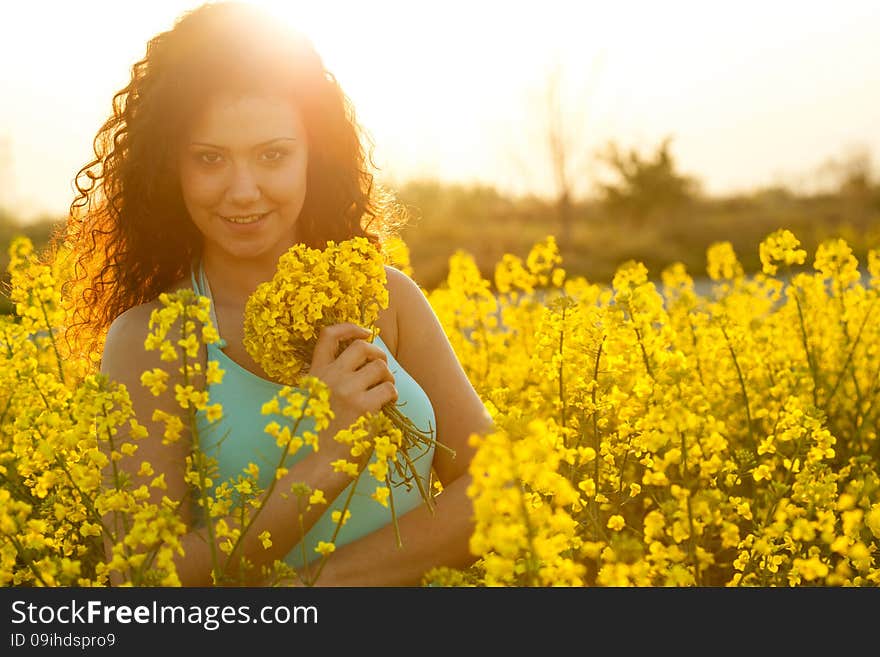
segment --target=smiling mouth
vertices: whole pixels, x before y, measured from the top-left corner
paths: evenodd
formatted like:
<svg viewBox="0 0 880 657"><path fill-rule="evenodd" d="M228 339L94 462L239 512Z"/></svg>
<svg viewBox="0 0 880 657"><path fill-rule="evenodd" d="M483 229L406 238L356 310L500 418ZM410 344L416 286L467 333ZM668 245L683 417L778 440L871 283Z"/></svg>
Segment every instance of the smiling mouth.
<svg viewBox="0 0 880 657"><path fill-rule="evenodd" d="M235 224L249 224L254 223L266 217L269 213L234 216L224 216L220 215L223 220Z"/></svg>

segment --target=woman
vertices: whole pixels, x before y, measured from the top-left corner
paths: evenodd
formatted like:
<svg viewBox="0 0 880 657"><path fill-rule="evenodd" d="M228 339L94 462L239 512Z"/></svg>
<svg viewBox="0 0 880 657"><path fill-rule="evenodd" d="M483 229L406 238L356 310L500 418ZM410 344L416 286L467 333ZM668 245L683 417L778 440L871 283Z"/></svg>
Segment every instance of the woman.
<svg viewBox="0 0 880 657"><path fill-rule="evenodd" d="M220 3L203 6L182 16L171 29L150 39L144 59L133 66L131 82L114 97L114 111L96 138L96 157L76 178L89 177L73 205L67 239L74 240L86 289L72 327L92 332L97 345L106 330L100 368L110 379L126 385L139 420L149 430L136 455L121 461L137 485L163 473L168 490L152 489L152 500L186 498L185 463L189 450L186 440L162 446L163 425L150 419L156 407L168 413L182 413L170 394L158 400L139 382L141 373L158 367L179 378L176 368L144 348L151 311L160 307L159 294L189 288L209 297L222 342L199 353L203 369L209 358L217 359L227 378L208 389L213 401L224 400L224 441L217 440L222 471L234 472L256 458L266 419L255 410L281 385L271 380L242 346L245 301L261 282L272 279L280 256L297 242L317 247L362 235L376 244L392 227L372 185L350 103L307 40L244 4ZM423 504L408 503L398 522L403 546L398 549L388 511L375 503L363 513L360 528L337 540L337 548L321 572L317 585L357 586L418 585L424 572L435 566L463 567L474 560L468 551L472 510L467 494L470 433L488 431L492 422L462 369L438 321L418 286L400 271L387 266L389 305L377 321L381 338L371 344L366 328L344 323L323 330L309 371L328 386L335 419L319 436L320 450L306 450L279 482L278 491L300 481L324 492L328 500L338 499L352 480L328 466L348 451L331 437L366 412L377 412L386 403L408 399L404 409L417 424L432 423L437 441L451 449L435 449L430 463L443 486L433 513ZM258 570L280 558L299 566L300 543L329 522L321 506L312 509L297 523L300 511L294 496L273 495L243 543L242 554L254 567L240 574L233 563L224 575L259 584ZM212 584L210 549L206 535L185 503L179 507L189 532L182 538L186 554L175 561L184 586ZM138 465L146 460L154 466L152 477L138 475ZM273 544L267 550L257 537L268 530ZM354 340L338 357L337 345Z"/></svg>

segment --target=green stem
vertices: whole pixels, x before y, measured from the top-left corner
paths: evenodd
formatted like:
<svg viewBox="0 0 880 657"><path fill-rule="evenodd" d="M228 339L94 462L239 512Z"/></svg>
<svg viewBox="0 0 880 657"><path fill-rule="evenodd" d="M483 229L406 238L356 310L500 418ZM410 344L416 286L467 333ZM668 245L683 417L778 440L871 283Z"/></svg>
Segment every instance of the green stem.
<svg viewBox="0 0 880 657"><path fill-rule="evenodd" d="M14 394L10 394L10 396L0 417L0 426L1 428L5 420L8 412L11 407L12 402L14 398Z"/></svg>
<svg viewBox="0 0 880 657"><path fill-rule="evenodd" d="M880 363L875 373L870 388L869 398L872 399L864 413L858 411L856 429L852 439L854 445L861 434L862 429L870 417L877 400L879 391L875 389L880 381ZM877 446L880 446L880 441L874 441Z"/></svg>
<svg viewBox="0 0 880 657"><path fill-rule="evenodd" d="M857 335L848 353L841 371L831 391L825 401L825 411L827 415L829 405L846 373L857 346L859 343L864 329L876 302L879 297L874 297L859 328Z"/></svg>
<svg viewBox="0 0 880 657"><path fill-rule="evenodd" d="M683 478L687 492L687 507L689 531L688 552L694 568L695 580L697 587L702 586L702 582L699 562L696 553L696 538L693 520L693 516L691 498L693 482L691 479L688 464L688 453L684 433L678 430L681 446L683 462Z"/></svg>
<svg viewBox="0 0 880 657"><path fill-rule="evenodd" d="M634 331L636 335L637 339L646 369L649 376L654 382L655 380L650 364L648 355L639 329L635 324L635 315L632 309L631 299L626 302L626 312L629 316L630 321L632 321Z"/></svg>
<svg viewBox="0 0 880 657"><path fill-rule="evenodd" d="M396 509L394 501L393 489L389 478L386 474L385 480L385 484L389 491L389 500L394 531L398 549L402 548L403 544L400 533L398 519L396 512Z"/></svg>
<svg viewBox="0 0 880 657"><path fill-rule="evenodd" d="M359 480L366 468L362 468L351 484L343 506L340 512L340 518L329 541L335 545L336 540L343 524L345 521L345 517L358 484ZM322 555L313 579L311 580L311 584L317 581L325 565L329 555ZM372 446L367 454L366 461L368 462L372 456L374 449Z"/></svg>
<svg viewBox="0 0 880 657"><path fill-rule="evenodd" d="M702 587L702 579L700 567L696 552L696 547L695 543L696 539L693 521L693 517L691 499L691 491L687 490L687 507L689 530L690 534L689 541L689 553L694 569L696 586Z"/></svg>
<svg viewBox="0 0 880 657"><path fill-rule="evenodd" d="M810 350L805 326L805 322L799 296L797 289L795 289L794 294L799 320L799 325L801 333L802 341L806 354L807 359L811 372L812 380L814 385L812 393L814 406L818 407L818 389L819 385L818 378L819 378L817 366L813 355Z"/></svg>
<svg viewBox="0 0 880 657"><path fill-rule="evenodd" d="M256 508L249 518L247 524L242 523L242 527L238 537L226 560L226 568L239 548L243 545L243 541L246 534L250 529L264 508L266 502L276 487L278 480L278 476L273 476L272 481L263 494ZM289 453L290 447L290 441L288 441L283 450L274 471L276 473L283 467ZM292 437L297 434L303 415L296 420L291 433ZM311 392L304 402L303 406L306 407L311 398ZM242 514L244 511L244 503L242 503Z"/></svg>
<svg viewBox="0 0 880 657"><path fill-rule="evenodd" d="M55 461L55 465L63 471L71 485L78 494L80 498L80 502L84 505L90 515L100 526L103 532L109 534L108 528L104 525L103 520L95 508L92 502L81 489L75 480L72 474L64 463L56 453ZM43 433L38 431L41 437L45 440Z"/></svg>
<svg viewBox="0 0 880 657"><path fill-rule="evenodd" d="M32 573L36 579L42 583L44 587L49 587L50 585L43 577L31 560L25 554L24 548L18 540L13 536L7 534L6 537L12 544L15 548L18 555L25 563L25 564Z"/></svg>
<svg viewBox="0 0 880 657"><path fill-rule="evenodd" d="M633 327L636 334L640 349L646 369L647 373L652 380L655 380L650 364L648 355L645 348L640 331L637 327Z"/></svg>
<svg viewBox="0 0 880 657"><path fill-rule="evenodd" d="M565 328L566 306L562 307L562 327L560 331L558 351L559 355L558 382L558 391L561 407L561 426L563 430L563 440L566 447L568 447L566 439L566 434L564 430L566 427L566 402L564 384L564 360L563 356Z"/></svg>
<svg viewBox="0 0 880 657"><path fill-rule="evenodd" d="M597 391L598 387L598 377L601 355L607 335L603 335L597 350L594 366L593 376L594 384L591 394L591 399L593 408L592 417L595 445L594 472L594 477L596 492L598 494L600 483L601 453L601 440L600 436L601 432L598 423ZM590 501L590 509L595 514L595 494ZM598 515L595 522L598 527Z"/></svg>
<svg viewBox="0 0 880 657"><path fill-rule="evenodd" d="M305 536L307 532L306 532L304 524L303 514L301 512L297 514L299 523L301 540L300 541L303 569L305 572L305 577L300 579L306 583L313 582L309 572L309 565L307 560ZM302 507L305 496L298 496L297 499L298 508Z"/></svg>
<svg viewBox="0 0 880 657"><path fill-rule="evenodd" d="M103 523L102 519L97 512L89 499L81 489L68 469L56 452L53 463L63 471L72 486L80 496L80 500L89 512L93 519L101 526L102 530L106 532L107 530ZM48 400L35 383L34 387L40 395L48 411L50 407ZM35 431L43 441L48 440L39 427L34 427Z"/></svg>
<svg viewBox="0 0 880 657"><path fill-rule="evenodd" d="M421 496L427 507L433 515L435 511L434 503L429 491L426 491L424 484L406 450L400 450L400 454L406 463L409 470L412 474Z"/></svg>
<svg viewBox="0 0 880 657"><path fill-rule="evenodd" d="M526 532L529 549L529 554L527 564L527 571L528 581L530 586L537 586L536 577L534 569L537 564L537 557L534 543L535 533L529 518L528 509L526 505L526 501L525 494L523 490L524 484L517 474L514 474L519 495L520 505ZM515 463L514 470L516 470Z"/></svg>
<svg viewBox="0 0 880 657"><path fill-rule="evenodd" d="M45 320L49 336L56 358L59 374L59 379L63 385L65 383L64 372L63 367L63 363L55 341L54 330L50 323L44 302L38 297L42 313Z"/></svg>
<svg viewBox="0 0 880 657"><path fill-rule="evenodd" d="M724 336L736 370L741 390L744 396L745 408L750 439L754 455L757 461L758 454L757 451L757 444L753 429L753 424L750 409L750 403L742 371L739 365L738 360L731 341L723 325L722 324L721 329Z"/></svg>
<svg viewBox="0 0 880 657"><path fill-rule="evenodd" d="M687 317L692 339L692 345L694 349L694 357L701 386L705 387L705 384L699 355L698 340L695 328L688 312Z"/></svg>
<svg viewBox="0 0 880 657"><path fill-rule="evenodd" d="M208 478L202 451L200 436L196 420L196 414L191 402L188 402L187 413L193 449L191 457L197 469L199 502L202 509L205 514L206 528L208 535L208 542L211 551L212 573L219 580L223 580L226 576L220 572L215 533L211 514L207 489L207 482ZM182 368L183 380L183 385L186 386L190 384L187 353L184 348L181 356L183 364ZM184 309L181 324L181 339L186 340L186 331L187 317Z"/></svg>

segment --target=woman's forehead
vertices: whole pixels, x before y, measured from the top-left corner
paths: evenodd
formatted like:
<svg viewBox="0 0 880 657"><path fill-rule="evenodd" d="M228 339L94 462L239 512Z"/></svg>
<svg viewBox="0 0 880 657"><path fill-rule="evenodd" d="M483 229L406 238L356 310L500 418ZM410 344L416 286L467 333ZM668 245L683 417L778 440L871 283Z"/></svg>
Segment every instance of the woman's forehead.
<svg viewBox="0 0 880 657"><path fill-rule="evenodd" d="M301 113L292 99L280 95L257 93L221 94L209 98L190 124L189 137L190 141L216 141L258 143L283 136L290 138L304 138L306 133Z"/></svg>

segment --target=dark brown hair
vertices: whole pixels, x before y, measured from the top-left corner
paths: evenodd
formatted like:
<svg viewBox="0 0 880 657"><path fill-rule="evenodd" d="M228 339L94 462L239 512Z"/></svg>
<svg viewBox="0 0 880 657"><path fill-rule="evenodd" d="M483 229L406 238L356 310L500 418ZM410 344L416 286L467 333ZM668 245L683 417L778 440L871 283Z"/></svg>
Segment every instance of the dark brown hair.
<svg viewBox="0 0 880 657"><path fill-rule="evenodd" d="M208 99L220 92L270 92L290 95L303 117L309 143L307 193L298 222L298 235L310 246L320 248L329 241L365 236L377 246L406 220L389 193L376 184L366 165L372 161L361 140L370 141L357 122L352 104L309 41L303 35L249 4L234 2L208 3L182 15L170 29L149 40L144 58L132 65L130 82L113 96L113 112L100 128L94 141L95 158L76 173L76 195L65 227L53 239L54 250L63 243L74 259L74 275L64 286L71 308L67 336L68 346L79 344L82 353L98 350L110 323L125 310L153 299L186 274L201 249L201 236L184 206L175 157L176 147L192 119Z"/></svg>

